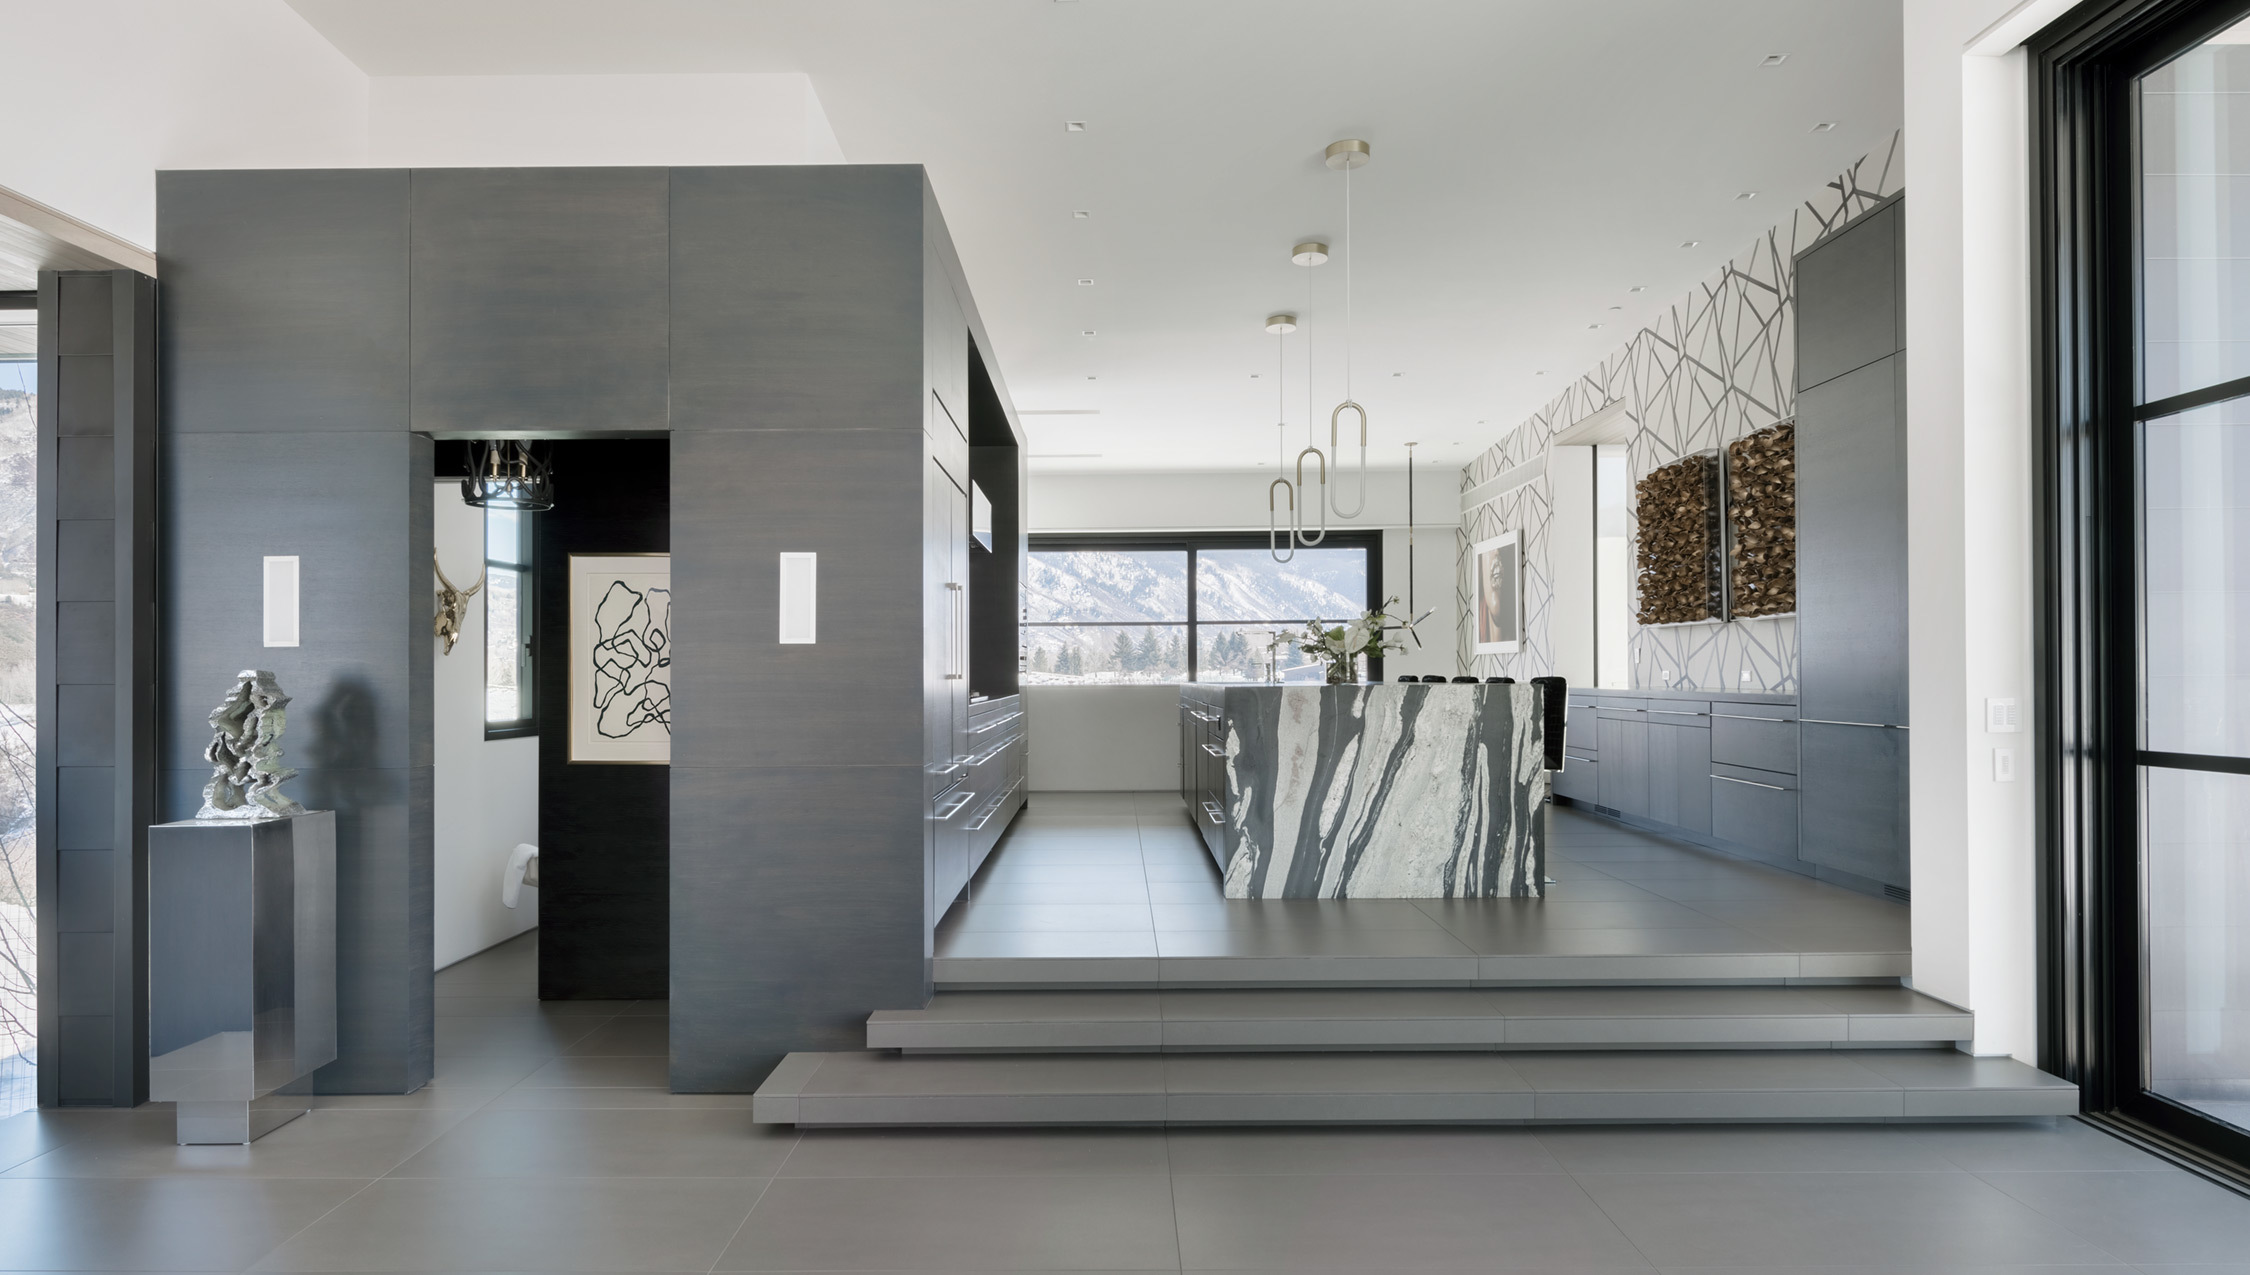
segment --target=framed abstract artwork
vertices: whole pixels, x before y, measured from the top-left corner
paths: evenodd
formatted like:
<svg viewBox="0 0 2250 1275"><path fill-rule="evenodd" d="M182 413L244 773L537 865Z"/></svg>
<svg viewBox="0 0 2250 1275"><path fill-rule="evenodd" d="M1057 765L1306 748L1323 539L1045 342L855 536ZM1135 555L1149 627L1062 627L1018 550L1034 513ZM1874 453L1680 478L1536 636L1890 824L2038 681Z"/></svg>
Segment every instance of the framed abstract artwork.
<svg viewBox="0 0 2250 1275"><path fill-rule="evenodd" d="M671 595L668 553L602 555L572 554L569 558L569 761L575 763L669 764L671 757L670 710Z"/></svg>
<svg viewBox="0 0 2250 1275"><path fill-rule="evenodd" d="M1523 617L1521 578L1522 560L1522 533L1518 529L1472 545L1470 559L1473 605L1472 654L1514 654L1521 650Z"/></svg>

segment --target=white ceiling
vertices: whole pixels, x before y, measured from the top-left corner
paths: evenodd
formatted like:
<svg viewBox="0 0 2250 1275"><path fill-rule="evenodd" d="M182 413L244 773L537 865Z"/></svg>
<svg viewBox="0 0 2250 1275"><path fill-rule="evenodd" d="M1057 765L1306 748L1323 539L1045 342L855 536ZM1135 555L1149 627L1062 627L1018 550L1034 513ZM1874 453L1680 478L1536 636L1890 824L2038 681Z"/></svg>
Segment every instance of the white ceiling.
<svg viewBox="0 0 2250 1275"><path fill-rule="evenodd" d="M1269 310L1301 310L1307 327L1290 341L1287 414L1300 441L1307 414L1302 339L1311 338L1320 433L1342 388L1343 260L1308 272L1286 258L1298 238L1342 239L1344 179L1319 161L1328 141L1364 137L1376 158L1352 177L1357 255L1353 392L1372 414L1375 464L1400 465L1409 439L1423 461L1461 463L1541 405L1855 159L1887 141L1902 119L1899 0L633 0L289 0L338 49L372 75L803 71L810 76L849 160L927 165L1014 399L1027 415L1035 457L1098 452L1098 458L1037 460L1039 470L1249 469L1275 455L1275 339L1261 330Z"/></svg>

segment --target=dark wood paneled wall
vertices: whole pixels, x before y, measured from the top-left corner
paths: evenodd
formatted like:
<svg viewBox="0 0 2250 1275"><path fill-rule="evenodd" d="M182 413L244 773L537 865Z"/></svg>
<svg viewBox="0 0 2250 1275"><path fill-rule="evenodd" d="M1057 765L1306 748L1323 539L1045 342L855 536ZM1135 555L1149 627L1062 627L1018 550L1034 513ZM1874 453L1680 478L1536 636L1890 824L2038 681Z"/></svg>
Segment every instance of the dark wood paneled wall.
<svg viewBox="0 0 2250 1275"><path fill-rule="evenodd" d="M337 811L339 1054L315 1079L321 1092L411 1092L432 1076L431 577L431 441L411 431L408 366L409 175L401 170L161 173L158 182L158 248L163 270L163 812L167 820L193 815L205 778L206 715L238 669L269 667L292 697L285 760L303 773L290 788L309 807ZM301 646L263 647L261 558L286 553L301 557Z"/></svg>
<svg viewBox="0 0 2250 1275"><path fill-rule="evenodd" d="M786 1050L859 1048L870 1007L920 1005L927 997L922 691L923 254L925 178L917 166L677 170L672 176L672 544L677 626L672 823L672 1087L683 1092L751 1090ZM778 552L819 553L818 643L777 645Z"/></svg>
<svg viewBox="0 0 2250 1275"><path fill-rule="evenodd" d="M156 291L154 281L134 271L42 272L40 278L38 446L37 697L38 1091L41 1105L133 1106L147 1099L145 828L155 819L156 673Z"/></svg>
<svg viewBox="0 0 2250 1275"><path fill-rule="evenodd" d="M664 766L570 763L567 726L570 697L568 568L570 554L667 553L670 549L670 476L667 439L567 441L550 444L559 492L556 508L533 516L537 578L537 670L541 731L539 747L539 994L542 999L661 999L668 995L670 788L668 769Z"/></svg>

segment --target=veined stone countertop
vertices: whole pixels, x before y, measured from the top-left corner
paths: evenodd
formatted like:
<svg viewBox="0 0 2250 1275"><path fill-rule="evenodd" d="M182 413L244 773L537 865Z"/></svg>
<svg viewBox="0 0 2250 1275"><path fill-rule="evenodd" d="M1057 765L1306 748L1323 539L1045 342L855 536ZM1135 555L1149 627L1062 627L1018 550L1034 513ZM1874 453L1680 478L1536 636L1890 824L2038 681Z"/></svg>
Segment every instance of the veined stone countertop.
<svg viewBox="0 0 2250 1275"><path fill-rule="evenodd" d="M1227 896L1234 898L1446 898L1542 895L1544 887L1545 821L1541 816L1548 785L1540 688L1527 684L1366 684L1339 685L1228 685L1220 689L1226 736Z"/></svg>

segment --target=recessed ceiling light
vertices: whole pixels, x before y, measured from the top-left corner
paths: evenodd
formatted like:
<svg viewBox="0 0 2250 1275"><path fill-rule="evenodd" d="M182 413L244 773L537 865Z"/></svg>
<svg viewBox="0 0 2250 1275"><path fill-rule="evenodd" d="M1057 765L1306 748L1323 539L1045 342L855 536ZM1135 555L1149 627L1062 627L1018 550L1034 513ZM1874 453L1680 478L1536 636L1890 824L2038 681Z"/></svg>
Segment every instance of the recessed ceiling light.
<svg viewBox="0 0 2250 1275"><path fill-rule="evenodd" d="M1095 376L1089 376L1085 378L1089 381L1096 381L1098 378Z"/></svg>
<svg viewBox="0 0 2250 1275"><path fill-rule="evenodd" d="M1619 311L1623 308L1617 305L1613 305L1607 308L1612 311Z"/></svg>
<svg viewBox="0 0 2250 1275"><path fill-rule="evenodd" d="M1681 244L1682 247L1691 249L1699 246L1700 241L1696 240L1688 240Z"/></svg>
<svg viewBox="0 0 2250 1275"><path fill-rule="evenodd" d="M1095 281L1091 278L1080 278L1076 281L1078 286L1085 287L1093 286Z"/></svg>
<svg viewBox="0 0 2250 1275"><path fill-rule="evenodd" d="M1768 54L1758 63L1762 67L1773 67L1781 65L1787 60L1788 54Z"/></svg>
<svg viewBox="0 0 2250 1275"><path fill-rule="evenodd" d="M1403 376L1403 372L1394 372L1390 375L1395 378L1399 378Z"/></svg>
<svg viewBox="0 0 2250 1275"><path fill-rule="evenodd" d="M1832 131L1838 127L1837 122L1832 121L1815 123L1811 131L1815 133L1823 133Z"/></svg>
<svg viewBox="0 0 2250 1275"><path fill-rule="evenodd" d="M1073 210L1072 215L1074 219L1090 219L1090 210L1081 210Z"/></svg>
<svg viewBox="0 0 2250 1275"><path fill-rule="evenodd" d="M1086 131L1087 126L1084 121L1066 121L1066 132L1081 133Z"/></svg>
<svg viewBox="0 0 2250 1275"><path fill-rule="evenodd" d="M1544 370L1535 371L1534 376L1543 376L1546 374Z"/></svg>
<svg viewBox="0 0 2250 1275"><path fill-rule="evenodd" d="M1753 191L1739 192L1735 197L1736 201L1748 201L1756 198L1757 192Z"/></svg>
<svg viewBox="0 0 2250 1275"><path fill-rule="evenodd" d="M1260 379L1260 374L1254 373L1249 374L1250 379Z"/></svg>
<svg viewBox="0 0 2250 1275"><path fill-rule="evenodd" d="M1086 337L1092 337L1096 335L1096 330L1092 329L1087 329L1082 331L1082 335Z"/></svg>
<svg viewBox="0 0 2250 1275"><path fill-rule="evenodd" d="M1635 285L1628 290L1632 293L1644 293L1647 289L1645 285Z"/></svg>
<svg viewBox="0 0 2250 1275"><path fill-rule="evenodd" d="M1588 330L1599 330L1603 325L1597 322L1588 325Z"/></svg>

